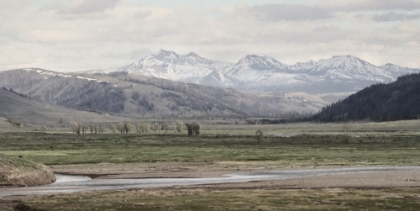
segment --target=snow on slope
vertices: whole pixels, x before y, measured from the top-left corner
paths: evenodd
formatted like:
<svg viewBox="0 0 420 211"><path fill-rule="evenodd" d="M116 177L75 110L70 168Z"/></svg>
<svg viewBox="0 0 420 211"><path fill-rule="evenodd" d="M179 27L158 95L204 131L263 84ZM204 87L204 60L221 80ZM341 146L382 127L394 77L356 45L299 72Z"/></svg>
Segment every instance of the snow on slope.
<svg viewBox="0 0 420 211"><path fill-rule="evenodd" d="M186 55L179 55L172 51L161 50L157 55L150 55L125 67L119 69L119 71L125 71L158 78L216 86L228 87L244 89L260 89L266 87L302 86L309 87L313 83L353 83L353 87L358 89L367 85L366 81L371 81L371 84L381 82L389 82L395 80L399 76L410 73L420 72L420 70L401 67L395 65L389 64L382 66L376 66L353 56L337 56L316 62L312 61L305 63L298 63L290 66L282 63L271 57L266 56L248 55L241 59L235 64L224 62L215 61L203 58L194 53L190 53Z"/></svg>
<svg viewBox="0 0 420 211"><path fill-rule="evenodd" d="M417 69L402 67L392 64L388 63L386 64L380 67L380 68L385 70L391 74L395 76L398 76L407 74L418 73L420 70L418 69Z"/></svg>
<svg viewBox="0 0 420 211"><path fill-rule="evenodd" d="M308 74L317 75L330 79L335 79L368 80L380 82L387 82L391 81L395 79L390 73L384 70L358 58L353 56L348 55L346 56L335 56L330 59L322 60L314 64L314 66L307 71Z"/></svg>
<svg viewBox="0 0 420 211"><path fill-rule="evenodd" d="M214 61L203 58L192 52L186 55L179 55L172 51L161 50L157 55L148 56L121 69L121 71L125 71L133 73L137 73L149 76L168 79L178 81L191 82L198 83L203 78L215 72L221 73L230 68L232 64L223 62Z"/></svg>
<svg viewBox="0 0 420 211"><path fill-rule="evenodd" d="M243 86L243 85L256 87L267 86L280 83L285 84L292 84L301 83L304 82L298 79L299 75L289 71L288 66L278 61L273 58L266 56L262 56L250 55L243 58L236 64L233 67L227 74L231 78L233 78L237 81Z"/></svg>

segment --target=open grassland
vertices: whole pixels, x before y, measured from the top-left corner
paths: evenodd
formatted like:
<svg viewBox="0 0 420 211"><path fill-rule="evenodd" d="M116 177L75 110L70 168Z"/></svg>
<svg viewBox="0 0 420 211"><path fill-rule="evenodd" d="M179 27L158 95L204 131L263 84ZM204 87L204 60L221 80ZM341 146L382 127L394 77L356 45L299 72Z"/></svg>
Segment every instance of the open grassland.
<svg viewBox="0 0 420 211"><path fill-rule="evenodd" d="M119 178L119 174L129 174L120 178L141 177L177 177L214 176L231 171L323 166L386 165L420 165L420 121L402 121L385 123L310 124L306 123L277 125L203 125L202 134L196 137L190 137L184 134L177 134L173 131L153 131L148 134L95 134L77 135L69 133L48 133L30 132L0 133L0 153L13 157L21 157L52 166L54 171L99 176ZM40 209L49 210L420 210L420 188L386 188L382 187L361 189L355 188L341 188L301 189L297 186L292 189L282 186L265 186L239 185L231 187L213 186L183 187L124 191L89 192L73 194L62 194L46 196L0 198L0 210L11 210L22 200L24 204ZM261 142L254 136L257 129L265 132ZM185 172L201 172L202 174L185 174ZM413 178L406 176L400 182ZM407 180L413 183L417 181Z"/></svg>
<svg viewBox="0 0 420 211"><path fill-rule="evenodd" d="M197 137L190 137L185 135L163 134L136 135L132 134L127 135L113 134L91 134L85 135L34 133L8 133L0 134L0 153L12 156L21 156L27 159L49 165L93 163L129 163L138 162L145 163L168 162L220 164L237 166L256 165L269 165L273 167L344 165L420 165L420 135L396 132L391 134L375 133L353 136L344 134L340 135L327 134L323 135L317 134L306 134L289 137L265 136L261 142L251 135L208 135L204 134Z"/></svg>
<svg viewBox="0 0 420 211"><path fill-rule="evenodd" d="M277 210L304 210L308 211L323 210L392 210L416 211L420 209L420 188L382 189L298 189L300 190L292 189L287 190L277 189L231 189L227 190L201 189L173 189L153 190L143 190L112 192L81 193L66 195L56 195L48 197L41 197L28 200L24 203L34 208L49 210L113 210L117 211L144 210L210 210L262 210L266 211ZM14 202L0 202L0 208L3 204L6 210L12 210L12 207L5 205L17 205L16 199Z"/></svg>

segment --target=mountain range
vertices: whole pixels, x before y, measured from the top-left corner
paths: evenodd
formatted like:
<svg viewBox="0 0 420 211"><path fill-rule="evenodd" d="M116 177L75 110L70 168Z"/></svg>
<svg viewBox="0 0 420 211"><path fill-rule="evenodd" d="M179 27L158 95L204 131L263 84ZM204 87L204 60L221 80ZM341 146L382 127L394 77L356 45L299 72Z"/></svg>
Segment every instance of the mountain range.
<svg viewBox="0 0 420 211"><path fill-rule="evenodd" d="M91 111L104 115L109 115L150 118L217 118L225 117L240 118L252 116L261 117L287 117L318 112L321 108L348 95L373 84L396 81L397 76L420 72L419 69L406 68L391 64L376 66L353 56L336 56L325 60L287 65L269 56L248 55L234 63L215 61L201 57L194 53L180 55L172 51L161 50L157 55L151 55L123 67L97 71L62 73L36 68L18 69L0 72L0 87L26 99L46 105L57 106L75 110ZM0 116L6 118L19 116L8 116L6 112Z"/></svg>
<svg viewBox="0 0 420 211"><path fill-rule="evenodd" d="M153 77L198 84L232 88L239 90L254 90L295 92L300 91L311 93L350 92L355 92L363 88L376 83L387 83L395 80L402 75L420 72L420 69L402 67L392 64L388 64L381 66L377 66L353 56L348 55L342 56L335 56L329 59L299 63L292 65L287 65L269 56L248 55L241 59L236 63L232 63L210 60L202 57L192 52L186 55L180 55L172 51L161 50L157 55L150 55L124 67L113 69L111 71L121 71Z"/></svg>

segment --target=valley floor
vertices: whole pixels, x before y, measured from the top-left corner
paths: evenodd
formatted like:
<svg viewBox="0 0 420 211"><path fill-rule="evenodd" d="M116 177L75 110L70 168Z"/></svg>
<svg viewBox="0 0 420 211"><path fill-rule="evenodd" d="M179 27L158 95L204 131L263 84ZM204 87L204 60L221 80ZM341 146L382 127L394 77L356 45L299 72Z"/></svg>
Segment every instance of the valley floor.
<svg viewBox="0 0 420 211"><path fill-rule="evenodd" d="M18 156L49 165L55 172L73 174L89 175L96 179L122 178L189 177L216 177L227 173L277 169L316 168L333 168L340 166L420 166L420 134L417 129L420 121L403 121L384 123L312 124L294 124L262 126L203 126L202 136L191 137L169 131L142 135L132 134L127 135L113 134L90 134L81 136L59 133L0 133L0 153L12 156ZM416 171L403 172L393 171L389 172L357 173L321 176L312 178L231 184L120 191L89 192L73 194L0 198L0 210L11 210L21 202L36 208L48 210L146 210L418 210L420 206L420 172ZM262 141L258 141L253 134L260 129L265 133Z"/></svg>

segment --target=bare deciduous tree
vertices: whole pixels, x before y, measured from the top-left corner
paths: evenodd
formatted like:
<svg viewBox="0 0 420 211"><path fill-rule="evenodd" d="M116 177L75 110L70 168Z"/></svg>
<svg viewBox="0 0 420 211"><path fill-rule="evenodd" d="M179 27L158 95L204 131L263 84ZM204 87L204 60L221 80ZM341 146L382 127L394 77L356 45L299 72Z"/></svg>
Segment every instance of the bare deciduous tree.
<svg viewBox="0 0 420 211"><path fill-rule="evenodd" d="M118 131L122 134L124 131L124 124L125 123L122 122L118 123L117 127Z"/></svg>
<svg viewBox="0 0 420 211"><path fill-rule="evenodd" d="M161 130L163 130L168 131L169 129L169 124L167 122L163 122L161 126Z"/></svg>
<svg viewBox="0 0 420 211"><path fill-rule="evenodd" d="M152 129L156 132L159 128L159 124L158 123L154 123L152 126Z"/></svg>
<svg viewBox="0 0 420 211"><path fill-rule="evenodd" d="M131 130L133 126L132 125L132 124L127 121L125 121L124 124L124 129L125 133L130 133Z"/></svg>
<svg viewBox="0 0 420 211"><path fill-rule="evenodd" d="M85 134L86 134L87 130L88 130L88 126L83 126L82 129L82 133Z"/></svg>
<svg viewBox="0 0 420 211"><path fill-rule="evenodd" d="M185 123L186 126L188 130L188 135L192 136L193 135L199 135L200 133L200 124L196 122L191 122L193 123Z"/></svg>
<svg viewBox="0 0 420 211"><path fill-rule="evenodd" d="M81 123L76 123L75 130L76 134L80 135L83 127Z"/></svg>
<svg viewBox="0 0 420 211"><path fill-rule="evenodd" d="M111 124L110 126L109 124L109 127L113 134L114 133L115 134L117 127L115 124Z"/></svg>
<svg viewBox="0 0 420 211"><path fill-rule="evenodd" d="M78 124L75 122L71 122L71 124L70 122L73 133L76 133L76 129Z"/></svg>
<svg viewBox="0 0 420 211"><path fill-rule="evenodd" d="M180 133L182 132L183 124L184 126L183 122L182 122L178 120L177 122L176 120L176 130L179 134Z"/></svg>
<svg viewBox="0 0 420 211"><path fill-rule="evenodd" d="M104 128L101 126L99 126L98 129L99 134L103 134L104 132Z"/></svg>
<svg viewBox="0 0 420 211"><path fill-rule="evenodd" d="M149 124L142 122L138 122L136 126L136 132L140 134L141 133L147 133L149 130L149 126L150 128Z"/></svg>

